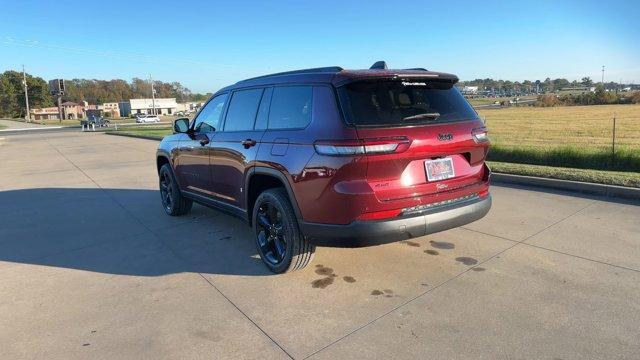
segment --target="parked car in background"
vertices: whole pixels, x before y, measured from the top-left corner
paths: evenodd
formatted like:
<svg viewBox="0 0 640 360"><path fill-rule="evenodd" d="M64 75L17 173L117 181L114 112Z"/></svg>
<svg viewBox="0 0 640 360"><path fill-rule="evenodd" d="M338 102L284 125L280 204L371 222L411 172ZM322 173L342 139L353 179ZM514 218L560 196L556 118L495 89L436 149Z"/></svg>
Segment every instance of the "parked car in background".
<svg viewBox="0 0 640 360"><path fill-rule="evenodd" d="M455 75L418 69L389 70L383 61L366 70L345 70L339 67L316 68L269 75L242 81L217 91L192 122L185 118L174 121L174 134L163 139L157 150L157 165L162 206L167 214L174 216L188 214L194 201L215 207L246 220L252 227L257 250L266 266L276 274L303 268L312 260L316 245L348 247L373 245L416 237L461 226L483 217L491 207L489 188L490 171L484 161L490 145L486 128L474 110L454 86L458 79Z"/></svg>
<svg viewBox="0 0 640 360"><path fill-rule="evenodd" d="M136 118L136 122L139 123L156 123L160 122L160 118L156 115L137 115Z"/></svg>

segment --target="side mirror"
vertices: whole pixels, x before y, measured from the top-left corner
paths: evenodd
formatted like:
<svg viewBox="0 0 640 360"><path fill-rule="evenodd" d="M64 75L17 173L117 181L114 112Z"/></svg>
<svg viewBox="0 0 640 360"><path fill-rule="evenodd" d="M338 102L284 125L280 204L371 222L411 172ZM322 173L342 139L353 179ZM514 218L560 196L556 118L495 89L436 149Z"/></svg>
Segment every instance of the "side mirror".
<svg viewBox="0 0 640 360"><path fill-rule="evenodd" d="M174 134L179 133L187 133L189 129L189 119L187 118L179 118L174 121L173 126L173 130Z"/></svg>

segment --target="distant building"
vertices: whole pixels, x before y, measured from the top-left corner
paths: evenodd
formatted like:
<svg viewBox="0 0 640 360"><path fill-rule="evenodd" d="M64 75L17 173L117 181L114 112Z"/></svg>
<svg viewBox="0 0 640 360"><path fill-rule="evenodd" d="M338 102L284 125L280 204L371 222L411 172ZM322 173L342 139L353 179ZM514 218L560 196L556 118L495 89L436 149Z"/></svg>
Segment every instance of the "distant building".
<svg viewBox="0 0 640 360"><path fill-rule="evenodd" d="M114 102L115 103L104 103L98 107L103 111L104 116L109 117L119 117L120 115L120 109L119 104Z"/></svg>
<svg viewBox="0 0 640 360"><path fill-rule="evenodd" d="M462 93L465 94L477 94L478 92L478 86L464 86L462 90Z"/></svg>
<svg viewBox="0 0 640 360"><path fill-rule="evenodd" d="M120 116L125 117L137 114L153 114L154 103L152 99L131 99L128 101L120 102L119 105ZM155 113L158 115L171 115L175 113L178 106L175 98L159 98L155 100Z"/></svg>
<svg viewBox="0 0 640 360"><path fill-rule="evenodd" d="M35 120L59 120L59 116L58 109L57 107L48 107L46 108L33 108L30 110L31 118Z"/></svg>
<svg viewBox="0 0 640 360"><path fill-rule="evenodd" d="M63 113L65 119L80 119L84 117L84 106L76 103L74 102L69 101L62 103L62 107Z"/></svg>

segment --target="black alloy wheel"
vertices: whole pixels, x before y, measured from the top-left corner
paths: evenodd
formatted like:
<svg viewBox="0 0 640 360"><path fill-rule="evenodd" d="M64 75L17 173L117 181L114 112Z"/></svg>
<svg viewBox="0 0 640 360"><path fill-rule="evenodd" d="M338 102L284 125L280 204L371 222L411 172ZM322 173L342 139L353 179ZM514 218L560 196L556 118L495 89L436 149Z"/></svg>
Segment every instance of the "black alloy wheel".
<svg viewBox="0 0 640 360"><path fill-rule="evenodd" d="M261 193L255 201L252 213L252 221L257 249L261 258L266 266L274 273L283 273L304 268L314 258L315 246L308 241L300 231L296 216L286 191L282 188L270 188Z"/></svg>
<svg viewBox="0 0 640 360"><path fill-rule="evenodd" d="M258 209L257 224L258 230L257 241L264 259L275 266L281 263L285 259L287 246L287 238L283 226L282 219L282 215L275 205L268 201L261 204Z"/></svg>
<svg viewBox="0 0 640 360"><path fill-rule="evenodd" d="M161 199L164 211L171 216L180 216L189 213L193 205L192 200L185 198L181 193L174 176L172 168L169 164L164 164L159 171L159 186Z"/></svg>

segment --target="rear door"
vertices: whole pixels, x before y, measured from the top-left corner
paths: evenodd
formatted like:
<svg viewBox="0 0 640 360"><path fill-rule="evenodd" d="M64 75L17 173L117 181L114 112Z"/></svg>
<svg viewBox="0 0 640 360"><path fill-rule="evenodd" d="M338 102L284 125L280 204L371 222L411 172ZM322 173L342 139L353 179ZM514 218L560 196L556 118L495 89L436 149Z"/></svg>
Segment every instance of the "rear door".
<svg viewBox="0 0 640 360"><path fill-rule="evenodd" d="M484 131L484 126L474 110L451 83L420 80L368 80L345 85L338 90L346 120L355 127L359 138L372 149L384 149L385 144L398 142L401 152L382 153L367 157L367 180L379 199L384 201L435 194L463 188L481 182L484 174L484 160L489 147L485 137L478 140L476 136Z"/></svg>
<svg viewBox="0 0 640 360"><path fill-rule="evenodd" d="M245 197L244 180L247 173L255 160L259 145L266 128L266 121L268 114L268 108L272 89L256 88L233 91L231 95L222 130L216 133L215 139L212 143L212 166L213 176L212 181L213 193L219 200L231 205L242 209Z"/></svg>

